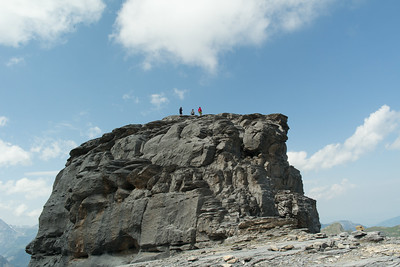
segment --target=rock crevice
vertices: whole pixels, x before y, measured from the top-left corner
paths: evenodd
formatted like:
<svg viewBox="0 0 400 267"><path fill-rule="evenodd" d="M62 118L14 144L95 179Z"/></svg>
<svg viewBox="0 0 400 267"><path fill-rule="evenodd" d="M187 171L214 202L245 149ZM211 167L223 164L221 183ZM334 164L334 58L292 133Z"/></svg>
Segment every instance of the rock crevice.
<svg viewBox="0 0 400 267"><path fill-rule="evenodd" d="M128 125L85 143L71 151L66 166L56 177L52 193L41 214L38 235L27 247L27 252L33 255L29 266L51 266L55 264L74 266L92 261L98 256L108 256L125 263L133 259L138 251L184 250L209 246L216 242L221 242L244 231L263 231L272 227L285 225L295 228L306 228L311 232L319 232L320 225L315 201L304 196L301 173L287 162L286 145L288 127L287 117L281 114L263 115L259 114L241 115L225 113L220 115L192 116L172 116L143 125Z"/></svg>

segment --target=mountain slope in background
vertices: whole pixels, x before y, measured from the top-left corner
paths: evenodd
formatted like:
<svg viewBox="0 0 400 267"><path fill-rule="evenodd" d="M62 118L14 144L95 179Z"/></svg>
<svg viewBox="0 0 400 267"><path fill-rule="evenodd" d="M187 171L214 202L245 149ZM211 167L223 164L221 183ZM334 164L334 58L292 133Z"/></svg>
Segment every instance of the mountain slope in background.
<svg viewBox="0 0 400 267"><path fill-rule="evenodd" d="M391 237L400 237L400 216L393 218L389 219L377 224L378 226L369 227L365 227L367 232L380 231L386 236ZM328 224L321 224L321 231L329 235L333 235L338 234L345 231L349 232L356 231L355 226L360 225L347 220L343 220L335 222Z"/></svg>
<svg viewBox="0 0 400 267"><path fill-rule="evenodd" d="M10 264L7 260L7 259L0 255L0 267L14 267L14 266Z"/></svg>
<svg viewBox="0 0 400 267"><path fill-rule="evenodd" d="M384 221L377 224L377 226L392 227L400 225L400 216L396 217L395 217Z"/></svg>
<svg viewBox="0 0 400 267"><path fill-rule="evenodd" d="M30 255L25 252L25 248L27 244L33 240L37 234L38 226L11 226L6 223L0 219L0 255L3 256L6 261L0 260L0 267L26 267L28 264L30 259Z"/></svg>
<svg viewBox="0 0 400 267"><path fill-rule="evenodd" d="M321 228L321 232L325 233L329 235L336 235L341 233L345 231L343 227L338 221L327 226L322 229Z"/></svg>
<svg viewBox="0 0 400 267"><path fill-rule="evenodd" d="M321 224L321 229L327 228L328 227L334 224L338 223L342 226L344 231L355 231L357 225L363 225L359 223L354 223L348 220L339 220L341 221L336 221L331 223L325 224Z"/></svg>

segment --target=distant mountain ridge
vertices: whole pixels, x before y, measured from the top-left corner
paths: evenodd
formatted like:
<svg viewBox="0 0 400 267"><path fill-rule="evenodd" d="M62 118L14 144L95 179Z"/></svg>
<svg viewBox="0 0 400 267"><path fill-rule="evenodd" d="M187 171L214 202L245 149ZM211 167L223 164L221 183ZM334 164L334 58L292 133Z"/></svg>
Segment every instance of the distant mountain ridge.
<svg viewBox="0 0 400 267"><path fill-rule="evenodd" d="M347 231L352 231L356 230L355 227L355 226L360 225L364 226L366 228L366 226L360 223L353 223L352 221L346 220L339 220L329 223L325 224L321 223L321 230L331 225L336 223L340 223L346 232ZM399 226L400 224L400 216L398 216L383 221L372 226L368 228L375 227L380 227L378 226L385 227L392 227Z"/></svg>
<svg viewBox="0 0 400 267"><path fill-rule="evenodd" d="M10 264L7 260L7 259L0 255L0 267L12 267L14 266Z"/></svg>
<svg viewBox="0 0 400 267"><path fill-rule="evenodd" d="M399 225L400 225L400 216L399 216L392 218L381 222L377 224L376 225L376 226L393 227Z"/></svg>
<svg viewBox="0 0 400 267"><path fill-rule="evenodd" d="M26 267L28 264L30 259L30 255L25 252L25 248L28 243L33 240L36 235L39 226L12 226L0 219L0 267Z"/></svg>
<svg viewBox="0 0 400 267"><path fill-rule="evenodd" d="M400 216L399 216L381 222L375 225L377 226L368 227L364 226L367 232L378 231L382 232L385 236L392 237L400 237ZM327 224L321 224L321 232L328 234L338 234L344 231L351 232L356 230L354 226L361 225L361 224L354 223L350 221L346 220L342 220L334 222Z"/></svg>

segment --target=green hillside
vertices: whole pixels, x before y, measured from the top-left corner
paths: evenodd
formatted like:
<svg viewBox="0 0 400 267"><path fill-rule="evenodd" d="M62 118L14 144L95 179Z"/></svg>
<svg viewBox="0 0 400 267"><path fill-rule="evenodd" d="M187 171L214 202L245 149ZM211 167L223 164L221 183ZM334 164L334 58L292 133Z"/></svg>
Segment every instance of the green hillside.
<svg viewBox="0 0 400 267"><path fill-rule="evenodd" d="M367 228L366 231L368 232L375 231L379 231L383 232L386 236L391 237L400 237L400 225L396 225L398 226L388 227L383 227L379 226Z"/></svg>
<svg viewBox="0 0 400 267"><path fill-rule="evenodd" d="M322 232L328 235L334 235L339 234L345 231L343 227L340 222L336 222L329 225L322 229L321 228L321 232Z"/></svg>

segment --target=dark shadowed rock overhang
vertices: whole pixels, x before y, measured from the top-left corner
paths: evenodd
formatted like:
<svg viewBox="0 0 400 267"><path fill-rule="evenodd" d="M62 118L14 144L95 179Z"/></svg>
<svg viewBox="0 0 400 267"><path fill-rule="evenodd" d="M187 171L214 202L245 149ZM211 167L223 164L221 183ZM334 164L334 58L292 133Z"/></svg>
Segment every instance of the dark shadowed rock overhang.
<svg viewBox="0 0 400 267"><path fill-rule="evenodd" d="M99 259L106 267L111 260L116 265L130 262L139 251L185 250L209 246L216 242L221 242L230 237L250 232L262 232L275 227L283 226L297 228L306 228L311 232L319 232L320 225L315 201L304 196L301 173L287 162L286 144L288 128L287 117L281 114L262 115L258 114L240 115L225 113L220 115L190 116L172 116L142 125L128 125L89 141L72 150L65 167L56 177L52 193L41 214L38 235L27 247L27 252L33 255L29 266L87 266Z"/></svg>

